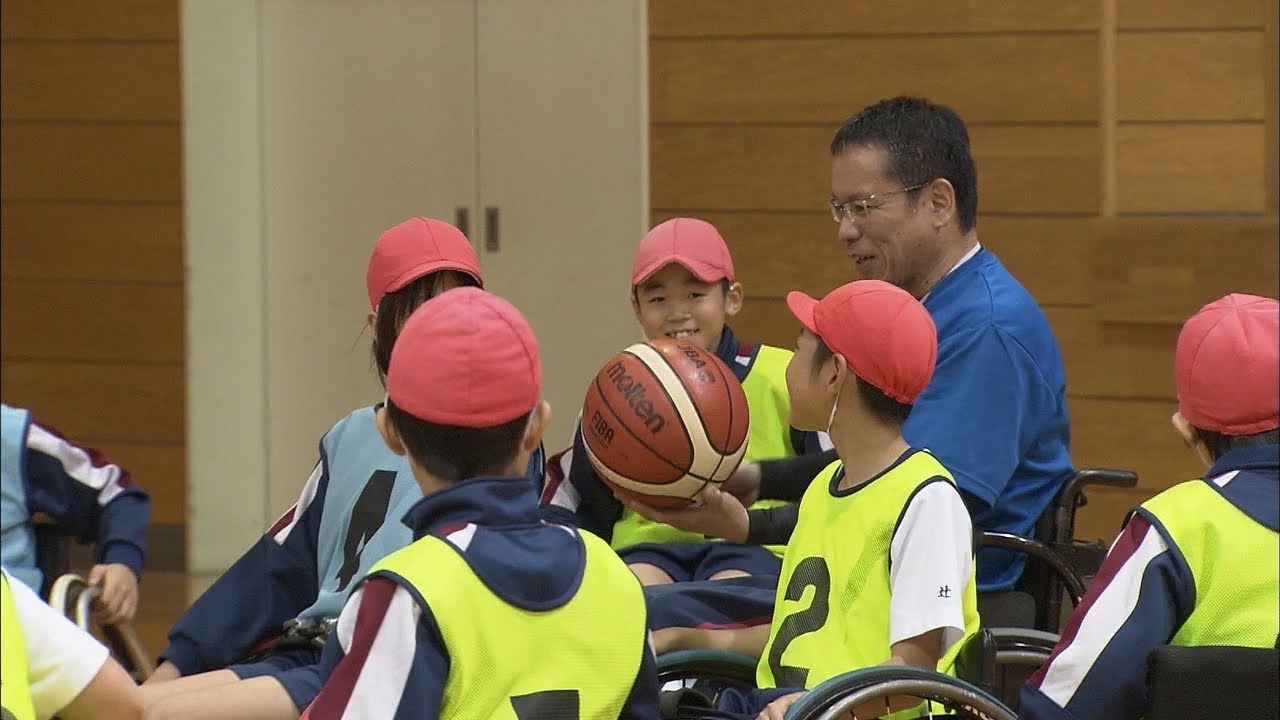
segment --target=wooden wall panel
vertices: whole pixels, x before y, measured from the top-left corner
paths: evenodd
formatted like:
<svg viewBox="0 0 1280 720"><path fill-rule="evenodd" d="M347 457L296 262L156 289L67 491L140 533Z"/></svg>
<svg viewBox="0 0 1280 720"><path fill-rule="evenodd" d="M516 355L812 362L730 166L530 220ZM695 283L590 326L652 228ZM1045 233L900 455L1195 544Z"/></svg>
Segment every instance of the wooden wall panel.
<svg viewBox="0 0 1280 720"><path fill-rule="evenodd" d="M824 204L830 196L830 161L827 149L837 127L656 125L651 128L651 202L654 209L693 208L712 210L783 210L824 211ZM1043 126L981 126L971 129L971 143L980 174L980 209L987 213L1093 215L1099 210L1099 134L1094 126L1047 125Z"/></svg>
<svg viewBox="0 0 1280 720"><path fill-rule="evenodd" d="M4 44L0 49L0 79L5 89L0 111L6 119L54 119L176 122L180 114L179 68L175 64L176 42L148 43L40 41Z"/></svg>
<svg viewBox="0 0 1280 720"><path fill-rule="evenodd" d="M896 38L733 39L711 42L702 39L666 41L654 48L650 78L651 121L655 123L818 123L836 127L856 109L900 92L902 75L918 78L911 90L952 106L971 123L1010 122L1096 122L1099 98L1096 87L1099 58L1096 33L926 37L907 44ZM893 67L893 73L864 73L843 92L834 93L828 82L813 82L815 68L858 68L870 56L878 67ZM1019 71L1000 78L1001 93L982 92L993 82L992 68L1017 67Z"/></svg>
<svg viewBox="0 0 1280 720"><path fill-rule="evenodd" d="M159 281L180 281L183 276L182 209L180 205L79 203L7 200L0 202L0 224L5 232L0 246L0 271L5 279L68 279L98 281L151 283Z"/></svg>
<svg viewBox="0 0 1280 720"><path fill-rule="evenodd" d="M185 380L182 367L173 365L104 364L83 362L6 361L0 374L0 392L9 404L31 409L77 441L91 445L108 441L173 446L183 446L185 419L183 397Z"/></svg>
<svg viewBox="0 0 1280 720"><path fill-rule="evenodd" d="M1265 128L1262 123L1236 124L1196 124L1120 125L1117 136L1117 209L1122 214L1244 213L1260 215L1266 211L1266 189Z"/></svg>
<svg viewBox="0 0 1280 720"><path fill-rule="evenodd" d="M1009 3L1004 0L968 0L963 3L938 3L931 0L905 0L889 3L834 3L823 0L794 0L785 4L769 0L650 0L648 9L650 38L728 36L794 36L908 34L1004 33L1026 31L1093 30L1098 27L1100 13L1098 3L1091 0L1036 0L1032 2Z"/></svg>
<svg viewBox="0 0 1280 720"><path fill-rule="evenodd" d="M103 442L95 447L132 473L139 486L148 492L152 499L151 524L186 525L185 486L185 451L181 445L145 445L115 442Z"/></svg>
<svg viewBox="0 0 1280 720"><path fill-rule="evenodd" d="M737 334L748 341L767 344L788 349L793 349L801 327L781 298L759 298L747 297L739 317L730 322Z"/></svg>
<svg viewBox="0 0 1280 720"><path fill-rule="evenodd" d="M0 125L0 153L5 157L3 177L0 181L0 194L5 199L46 199L133 203L144 202L176 204L181 202L181 127L176 124L58 124L5 121Z"/></svg>
<svg viewBox="0 0 1280 720"><path fill-rule="evenodd" d="M1178 325L1205 304L1230 292L1242 292L1274 297L1280 280L1280 247L1276 244L1280 225L1274 217L1269 219L1214 220L1190 218L1130 218L1102 224L1093 253L1094 302L1102 320Z"/></svg>
<svg viewBox="0 0 1280 720"><path fill-rule="evenodd" d="M1099 212L1100 137L1096 126L981 126L970 129L972 150L979 175L979 212L1025 214L1074 214L1091 216Z"/></svg>
<svg viewBox="0 0 1280 720"><path fill-rule="evenodd" d="M1104 398L1137 398L1160 399L1174 396L1173 357L1179 326L1142 323L1103 322L1094 309L1087 308L1049 307L1044 310L1057 338L1065 364L1068 393L1073 397Z"/></svg>
<svg viewBox="0 0 1280 720"><path fill-rule="evenodd" d="M1265 67L1264 33L1260 30L1234 30L1230 31L1122 33L1117 37L1116 58L1118 117L1119 121L1263 121L1266 113L1265 86L1258 81Z"/></svg>
<svg viewBox="0 0 1280 720"><path fill-rule="evenodd" d="M1221 0L1214 2L1205 2L1201 0L1117 0L1117 22L1120 29L1245 28L1262 27L1267 0Z"/></svg>
<svg viewBox="0 0 1280 720"><path fill-rule="evenodd" d="M185 524L185 357L180 66L178 0L65 0L55 3L13 0L0 4L0 80L5 88L0 104L0 287L5 297L0 325L0 391L6 403L29 408L41 419L65 431L74 442L99 448L130 468L153 496L153 524ZM182 552L152 555L179 559Z"/></svg>
<svg viewBox="0 0 1280 720"><path fill-rule="evenodd" d="M1177 406L1176 400L1091 399L1074 397L1069 399L1069 409L1072 416L1072 457L1078 467L1120 467L1132 469L1139 474L1139 487L1153 494L1179 482L1197 477L1204 470L1196 456L1187 449L1169 421Z"/></svg>
<svg viewBox="0 0 1280 720"><path fill-rule="evenodd" d="M835 128L814 127L749 126L737 127L685 126L652 126L650 135L651 177L651 203L654 208L694 208L710 210L797 210L821 212L830 195L828 146Z"/></svg>
<svg viewBox="0 0 1280 720"><path fill-rule="evenodd" d="M3 360L44 361L89 361L181 364L183 360L183 288L181 284L118 284L86 283L74 280L6 280L2 282L5 301L2 310L6 341L3 350Z"/></svg>
<svg viewBox="0 0 1280 720"><path fill-rule="evenodd" d="M57 2L42 2L38 0L14 0L0 5L0 36L5 40L19 39L98 40L173 40L179 37L178 3L173 0L61 0Z"/></svg>

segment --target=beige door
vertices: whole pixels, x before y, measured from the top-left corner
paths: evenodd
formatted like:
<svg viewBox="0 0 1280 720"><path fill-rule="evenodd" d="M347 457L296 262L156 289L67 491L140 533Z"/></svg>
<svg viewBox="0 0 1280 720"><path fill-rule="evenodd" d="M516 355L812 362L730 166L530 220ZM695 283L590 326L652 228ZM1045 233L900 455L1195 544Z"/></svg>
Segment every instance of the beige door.
<svg viewBox="0 0 1280 720"><path fill-rule="evenodd" d="M414 214L453 220L465 209L491 289L513 300L528 316L543 346L547 394L558 412L548 448L564 446L587 381L608 355L637 337L627 301L627 267L647 213L643 0L368 0L185 0L183 4L185 201L188 271L189 566L198 571L226 568L299 493L316 459L316 442L337 418L379 398L363 324L367 306L363 278L369 250L380 231ZM484 222L488 206L497 222Z"/></svg>
<svg viewBox="0 0 1280 720"><path fill-rule="evenodd" d="M270 281L267 286L269 440L280 449L270 453L271 506L287 507L312 468L318 438L334 421L356 407L374 403L382 395L371 362L369 333L363 331L366 311L365 270L371 246L383 229L417 214L453 221L455 209L474 203L474 14L472 0L376 0L272 0L262 3L266 265Z"/></svg>
<svg viewBox="0 0 1280 720"><path fill-rule="evenodd" d="M553 406L553 423L545 442L551 453L568 445L574 417L580 409L587 384L609 356L641 336L629 305L629 275L632 251L645 230L648 213L645 4L642 0L538 0L478 0L478 153L481 223L476 238L490 289L511 299L526 315L539 338L544 369L544 394Z"/></svg>

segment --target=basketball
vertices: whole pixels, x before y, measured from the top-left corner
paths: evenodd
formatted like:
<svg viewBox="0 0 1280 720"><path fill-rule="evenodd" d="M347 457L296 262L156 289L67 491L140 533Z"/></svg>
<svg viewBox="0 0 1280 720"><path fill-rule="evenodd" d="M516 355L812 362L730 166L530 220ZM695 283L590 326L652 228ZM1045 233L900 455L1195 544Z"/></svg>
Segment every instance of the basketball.
<svg viewBox="0 0 1280 720"><path fill-rule="evenodd" d="M723 483L737 468L746 449L750 411L740 382L720 359L696 345L666 338L632 345L609 360L593 380L583 405L582 431L587 454L598 475L620 496L658 507L687 507L707 483Z"/></svg>

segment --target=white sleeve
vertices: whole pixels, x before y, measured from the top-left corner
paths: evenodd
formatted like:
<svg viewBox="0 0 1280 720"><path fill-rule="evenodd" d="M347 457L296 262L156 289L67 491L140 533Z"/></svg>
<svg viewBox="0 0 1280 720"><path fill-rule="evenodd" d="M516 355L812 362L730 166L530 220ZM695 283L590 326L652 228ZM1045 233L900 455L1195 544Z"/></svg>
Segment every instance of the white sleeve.
<svg viewBox="0 0 1280 720"><path fill-rule="evenodd" d="M920 489L909 503L893 536L890 552L890 587L891 591L889 640L891 645L939 628L944 628L942 655L964 635L964 616L962 600L966 587L973 577L972 532L971 519L955 486L945 481L935 481Z"/></svg>
<svg viewBox="0 0 1280 720"><path fill-rule="evenodd" d="M34 592L22 583L10 580L9 585L27 653L30 688L37 718L51 718L72 702L91 682L106 662L109 654L107 648L43 602Z"/></svg>

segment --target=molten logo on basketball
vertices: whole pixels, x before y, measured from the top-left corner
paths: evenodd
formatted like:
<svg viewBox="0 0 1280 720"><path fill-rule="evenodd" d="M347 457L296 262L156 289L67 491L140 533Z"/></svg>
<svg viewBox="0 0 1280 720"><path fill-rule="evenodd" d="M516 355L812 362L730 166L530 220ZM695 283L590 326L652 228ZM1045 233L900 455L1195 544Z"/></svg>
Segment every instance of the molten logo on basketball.
<svg viewBox="0 0 1280 720"><path fill-rule="evenodd" d="M589 422L592 431L597 438L607 447L612 441L614 434L613 429L601 415L598 411L593 412Z"/></svg>
<svg viewBox="0 0 1280 720"><path fill-rule="evenodd" d="M636 415L640 418L647 429L653 434L660 432L666 425L666 418L656 412L652 402L647 398L646 389L643 383L626 372L621 362L615 362L607 368L606 373Z"/></svg>

